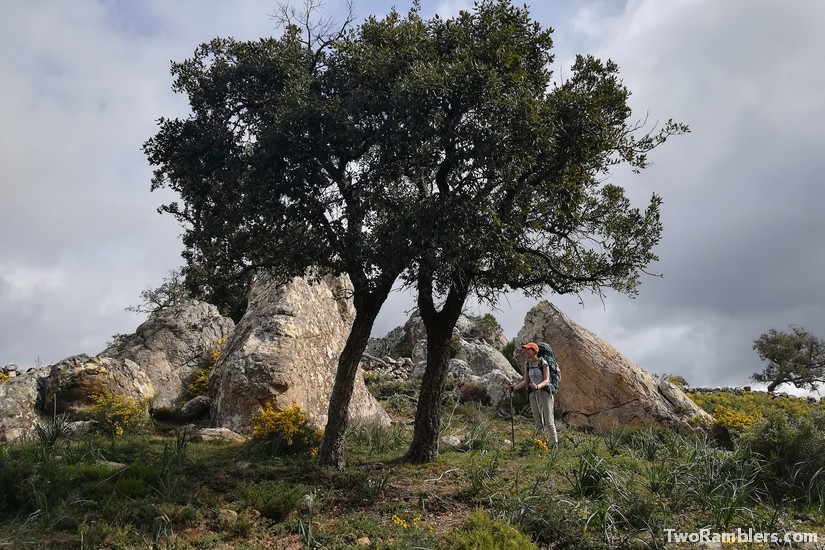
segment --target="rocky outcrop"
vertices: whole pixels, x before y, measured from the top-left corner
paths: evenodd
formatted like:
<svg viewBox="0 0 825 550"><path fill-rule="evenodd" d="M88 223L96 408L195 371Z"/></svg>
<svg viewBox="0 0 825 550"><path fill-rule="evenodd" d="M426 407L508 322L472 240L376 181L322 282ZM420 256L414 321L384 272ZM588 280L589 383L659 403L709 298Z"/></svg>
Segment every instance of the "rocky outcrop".
<svg viewBox="0 0 825 550"><path fill-rule="evenodd" d="M455 355L449 362L448 376L454 380L455 397L460 400L472 400L496 406L504 396L504 387L521 379L508 360L499 350L507 344L507 340L498 324L492 316L470 317L461 315L455 325L451 346ZM422 377L426 366L426 331L420 316L416 313L401 327L394 329L383 338L371 339L367 354L362 361L362 366L367 370L401 379Z"/></svg>
<svg viewBox="0 0 825 550"><path fill-rule="evenodd" d="M187 391L194 373L209 363L213 355L224 345L234 329L234 324L231 319L221 316L216 307L204 302L190 301L155 314L137 328L135 333L98 355L99 360L110 359L129 367L136 366L149 380L153 388L153 408L176 408L181 406L188 396Z"/></svg>
<svg viewBox="0 0 825 550"><path fill-rule="evenodd" d="M367 348L367 353L375 357L411 358L415 364L426 360L426 330L418 312L412 314L408 320L403 326L397 327L381 338L371 338ZM465 341L486 345L499 351L508 343L508 339L504 336L503 331L492 315L473 317L461 315L457 321L453 332L455 337Z"/></svg>
<svg viewBox="0 0 825 550"><path fill-rule="evenodd" d="M34 426L57 414L66 414L70 420L91 403L94 395L113 394L137 400L149 399L153 408L176 408L185 402L193 373L211 361L211 356L224 343L235 326L231 319L222 317L214 306L196 301L190 301L154 314L131 335L119 339L118 343L93 358L83 353L69 357L49 366L18 373L0 386L0 440L14 439L30 433Z"/></svg>
<svg viewBox="0 0 825 550"><path fill-rule="evenodd" d="M35 427L42 422L40 416L37 412L42 399L39 387L39 381L46 373L40 369L36 369L13 377L0 384L0 442L13 440L30 435L34 432Z"/></svg>
<svg viewBox="0 0 825 550"><path fill-rule="evenodd" d="M338 358L342 350L354 317L354 310L351 300L345 298L352 290L345 278L327 277L311 285L307 280L297 278L282 286L266 279L256 280L250 293L248 309L217 361L210 378L209 391L213 404L211 416L213 426L244 432L250 432L249 419L270 402L275 410L284 410L296 402L318 427L326 425L329 399L334 382ZM349 410L351 421L375 421L388 424L389 418L374 398L369 394L359 372L356 381Z"/></svg>
<svg viewBox="0 0 825 550"><path fill-rule="evenodd" d="M84 353L61 360L51 367L48 375L41 380L42 403L41 412L46 415L57 414L66 414L71 418L75 417L83 408L92 404L92 399L96 396L109 393L136 400L151 399L155 398L155 386L139 365L129 360L120 360L109 357L90 357Z"/></svg>
<svg viewBox="0 0 825 550"><path fill-rule="evenodd" d="M643 427L648 426L664 426L680 429L690 429L693 424L710 422L710 417L680 390L668 382L661 383L643 369L626 358L608 343L575 323L550 303L543 300L527 313L524 326L517 336L517 342L540 341L550 342L561 370L561 384L555 401L557 412L563 420L575 426L592 428L601 431L617 426Z"/></svg>

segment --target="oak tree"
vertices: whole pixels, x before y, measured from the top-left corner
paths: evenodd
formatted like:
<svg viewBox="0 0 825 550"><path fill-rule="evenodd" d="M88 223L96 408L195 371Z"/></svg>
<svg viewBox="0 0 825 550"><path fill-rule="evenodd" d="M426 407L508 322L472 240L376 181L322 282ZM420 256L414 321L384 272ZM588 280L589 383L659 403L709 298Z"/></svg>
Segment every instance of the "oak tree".
<svg viewBox="0 0 825 550"><path fill-rule="evenodd" d="M419 462L437 457L443 390L449 363L449 340L467 298L473 295L494 304L501 293L516 290L535 297L548 290L560 294L592 291L600 294L605 287L634 295L646 266L657 259L653 251L661 236L660 198L654 194L642 209L633 206L620 185L604 181L619 164L638 171L648 166L647 154L670 136L687 131L687 126L669 121L659 129L646 132L632 119L628 101L631 92L620 81L617 64L587 56L578 56L566 81L553 81L551 32L532 20L527 8L518 8L506 1L483 1L452 19L435 18L427 22L430 45L426 59L430 87L433 100L424 112L427 131L418 133L414 151L416 178L427 184L418 186L416 204L426 205L412 221L427 244L404 275L417 286L419 311L427 332L427 361L416 414L414 436L406 457Z"/></svg>
<svg viewBox="0 0 825 550"><path fill-rule="evenodd" d="M552 81L552 34L507 0L483 0L457 17L422 19L417 4L404 16L394 12L322 38L289 24L281 37L246 42L218 38L199 47L192 58L172 65L175 91L188 95L192 113L185 119L161 119L159 132L143 146L156 170L152 188L169 187L182 198L160 208L182 222L188 276L210 293L234 295L261 268L284 280L305 274L346 273L352 282L356 319L339 361L320 458L321 465L343 468L343 442L356 368L379 310L397 279L417 288L419 309L427 330L428 356L408 459L429 461L436 456L450 335L466 299L472 295L494 302L500 293L515 289L535 296L548 289L561 294L609 287L634 294L643 268L656 259L652 249L660 240L659 199L655 194L643 210L633 207L620 186L603 181L613 167L624 163L636 170L646 167L648 151L687 127L669 122L655 133L644 133L631 119L627 90L620 81L616 64L579 56L566 81Z"/></svg>
<svg viewBox="0 0 825 550"><path fill-rule="evenodd" d="M802 389L816 390L820 384L825 383L825 340L817 337L802 327L791 325L788 332L771 329L755 340L753 347L762 361L768 362L762 371L754 373L751 377L754 382L768 383L767 391L772 392L781 385L786 383Z"/></svg>

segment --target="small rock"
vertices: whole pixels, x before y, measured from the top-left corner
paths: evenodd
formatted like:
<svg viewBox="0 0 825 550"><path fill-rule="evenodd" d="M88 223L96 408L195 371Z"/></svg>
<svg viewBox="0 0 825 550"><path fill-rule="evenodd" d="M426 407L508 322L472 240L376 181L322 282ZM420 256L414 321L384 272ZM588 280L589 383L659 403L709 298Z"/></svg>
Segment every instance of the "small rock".
<svg viewBox="0 0 825 550"><path fill-rule="evenodd" d="M356 545L359 546L370 546L371 542L370 538L365 536L366 537L361 537L356 540Z"/></svg>
<svg viewBox="0 0 825 550"><path fill-rule="evenodd" d="M212 404L210 399L206 396L196 396L196 397L187 402L180 410L180 414L184 420L189 421L206 417L209 413Z"/></svg>
<svg viewBox="0 0 825 550"><path fill-rule="evenodd" d="M448 436L443 436L440 440L442 444L447 445L454 447L460 446L462 442L460 438L456 435L452 435Z"/></svg>
<svg viewBox="0 0 825 550"><path fill-rule="evenodd" d="M126 464L111 461L107 461L99 460L95 464L117 470L126 468Z"/></svg>
<svg viewBox="0 0 825 550"><path fill-rule="evenodd" d="M239 442L243 442L247 439L233 431L226 428L203 428L196 433L195 440L198 441L212 441L225 440Z"/></svg>
<svg viewBox="0 0 825 550"><path fill-rule="evenodd" d="M91 420L86 421L74 421L66 423L66 429L71 433L75 435L83 435L89 433L92 429L98 422Z"/></svg>

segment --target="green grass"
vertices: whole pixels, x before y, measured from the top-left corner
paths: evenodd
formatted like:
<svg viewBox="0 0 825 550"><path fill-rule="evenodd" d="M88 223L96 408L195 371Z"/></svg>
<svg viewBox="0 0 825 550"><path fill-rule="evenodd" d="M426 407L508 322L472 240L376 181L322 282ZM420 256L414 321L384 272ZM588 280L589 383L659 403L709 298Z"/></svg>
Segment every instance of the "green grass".
<svg viewBox="0 0 825 550"><path fill-rule="evenodd" d="M272 455L272 446L254 441L243 444L195 442L169 425L157 424L146 431L113 438L104 434L70 435L58 425L48 426L31 442L0 445L0 548L341 548L499 548L505 539L515 548L664 548L664 528L690 532L706 526L716 530L811 531L825 534L825 434L825 418L817 410L797 416L787 409L768 414L725 448L706 438L653 429L617 429L602 435L561 428L559 450L546 452L535 441L531 419L519 414L515 419L515 445L511 443L510 401L498 410L474 404L446 404L442 433L462 437L460 446L443 448L437 462L411 465L402 459L412 438L411 409L402 399L389 409L402 421L390 427L351 426L346 447L348 469L343 472L318 471L308 453ZM381 388L380 381L370 384L375 393L392 400L398 395L398 384ZM103 461L122 463L120 468Z"/></svg>

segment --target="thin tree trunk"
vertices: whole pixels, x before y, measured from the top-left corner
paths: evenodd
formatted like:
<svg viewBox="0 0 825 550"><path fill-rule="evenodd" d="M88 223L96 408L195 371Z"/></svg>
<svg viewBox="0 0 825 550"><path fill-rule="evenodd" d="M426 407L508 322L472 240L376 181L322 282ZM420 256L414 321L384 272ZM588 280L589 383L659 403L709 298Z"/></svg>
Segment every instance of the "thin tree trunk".
<svg viewBox="0 0 825 550"><path fill-rule="evenodd" d="M427 333L427 364L421 385L415 420L413 439L406 455L407 460L418 463L433 461L438 457L439 448L440 422L443 411L442 395L448 371L450 357L449 352L452 333L461 311L469 290L468 283L456 275L441 311L436 311L433 299L432 276L423 272L419 277L419 293L418 300L419 310Z"/></svg>
<svg viewBox="0 0 825 550"><path fill-rule="evenodd" d="M373 292L355 290L354 304L356 309L356 316L342 353L339 357L337 371L328 409L328 418L323 439L318 454L319 467L343 470L345 466L344 447L346 430L348 426L348 411L354 387L355 379L360 361L367 344L376 318L392 287L394 279L379 285Z"/></svg>

